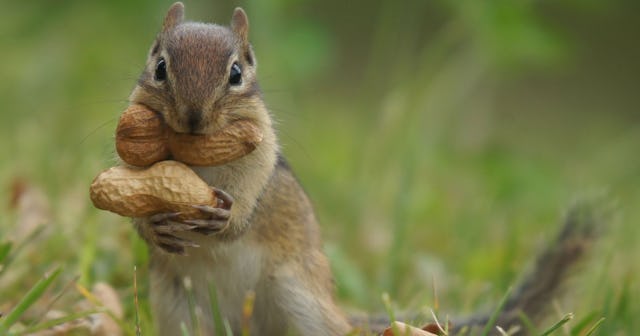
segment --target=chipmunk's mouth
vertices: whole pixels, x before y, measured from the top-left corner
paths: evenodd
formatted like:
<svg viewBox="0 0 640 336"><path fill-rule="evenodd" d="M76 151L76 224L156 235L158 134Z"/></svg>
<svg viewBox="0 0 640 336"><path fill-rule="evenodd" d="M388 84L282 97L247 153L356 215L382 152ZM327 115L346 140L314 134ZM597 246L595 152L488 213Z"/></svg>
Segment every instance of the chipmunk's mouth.
<svg viewBox="0 0 640 336"><path fill-rule="evenodd" d="M202 134L203 124L202 112L199 110L189 110L187 113L187 126L190 134L196 135L197 134Z"/></svg>
<svg viewBox="0 0 640 336"><path fill-rule="evenodd" d="M174 132L179 133L193 135L205 135L213 132L210 121L205 119L203 112L197 109L192 109L182 113L178 118L165 118L167 124Z"/></svg>
<svg viewBox="0 0 640 336"><path fill-rule="evenodd" d="M189 109L170 109L163 111L162 116L163 114L165 122L174 132L179 133L193 135L208 135L216 132L228 125L228 121L219 110L202 109L194 107Z"/></svg>

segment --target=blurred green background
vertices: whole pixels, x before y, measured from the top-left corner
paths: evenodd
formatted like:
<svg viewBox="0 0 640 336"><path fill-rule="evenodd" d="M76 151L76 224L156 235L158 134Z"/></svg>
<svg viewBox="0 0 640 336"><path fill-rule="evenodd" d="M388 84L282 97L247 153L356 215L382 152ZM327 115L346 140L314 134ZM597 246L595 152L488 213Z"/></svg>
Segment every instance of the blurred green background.
<svg viewBox="0 0 640 336"><path fill-rule="evenodd" d="M569 299L558 304L560 312L575 312L578 321L607 317L599 333L624 335L640 329L638 280L640 193L640 19L640 2L630 0L458 1L252 1L239 2L185 1L188 20L227 23L235 6L242 5L249 15L260 80L267 103L275 117L282 148L316 206L336 278L340 300L348 307L381 312L380 294L387 291L399 307L416 309L436 305L432 288L435 284L440 312L465 313L496 303L541 247L555 235L563 211L575 197L605 192L617 205L618 215L590 262L577 277ZM140 290L146 292L146 251L125 219L93 209L87 197L88 185L97 172L114 164L113 132L170 1L77 1L4 1L0 15L0 187L0 205L9 203L9 187L18 176L43 189L51 202L53 220L42 237L26 245L18 261L29 265L29 271L7 278L8 269L0 287L0 307L9 307L53 264L63 265L67 281L78 275L84 285L106 280L119 291L127 310L126 323L133 323L132 268L137 264ZM7 210L0 218L0 233L10 236L16 216ZM148 309L142 296L143 326L148 327Z"/></svg>

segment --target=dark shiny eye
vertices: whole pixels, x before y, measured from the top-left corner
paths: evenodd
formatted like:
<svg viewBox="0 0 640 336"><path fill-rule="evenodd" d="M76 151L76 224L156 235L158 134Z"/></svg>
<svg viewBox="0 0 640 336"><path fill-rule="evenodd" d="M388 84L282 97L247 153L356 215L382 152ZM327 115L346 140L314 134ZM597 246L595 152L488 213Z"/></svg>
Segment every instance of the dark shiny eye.
<svg viewBox="0 0 640 336"><path fill-rule="evenodd" d="M237 63L233 63L233 64L230 71L229 80L229 84L233 85L237 85L241 84L242 80L242 72L240 67Z"/></svg>
<svg viewBox="0 0 640 336"><path fill-rule="evenodd" d="M154 77L156 81L165 81L167 76L166 67L166 63L164 59L165 58L160 58L157 63L156 65Z"/></svg>

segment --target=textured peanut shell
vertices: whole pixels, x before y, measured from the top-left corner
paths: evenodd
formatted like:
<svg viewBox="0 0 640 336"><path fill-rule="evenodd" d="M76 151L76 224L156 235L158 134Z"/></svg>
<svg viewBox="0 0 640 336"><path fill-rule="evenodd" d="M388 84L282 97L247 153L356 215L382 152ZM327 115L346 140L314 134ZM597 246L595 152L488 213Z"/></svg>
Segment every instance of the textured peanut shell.
<svg viewBox="0 0 640 336"><path fill-rule="evenodd" d="M259 128L253 123L247 120L239 120L213 134L207 135L193 135L181 133L170 132L168 145L173 158L184 163L191 165L213 166L223 164L237 159L252 152L262 140L262 134Z"/></svg>
<svg viewBox="0 0 640 336"><path fill-rule="evenodd" d="M131 165L143 167L162 160L173 159L195 166L214 166L228 163L252 152L262 140L263 136L259 128L252 122L248 120L238 120L213 134L197 135L177 133L167 126L159 115L141 104L133 104L126 109L121 116L116 131L116 149L123 161Z"/></svg>
<svg viewBox="0 0 640 336"><path fill-rule="evenodd" d="M113 167L99 174L94 180L90 187L90 196L93 203L97 208L110 211L128 217L145 217L160 213L166 213L181 212L179 218L204 218L207 216L192 205L201 205L218 206L218 200L213 190L186 165L176 161L161 161L148 168L143 169L120 166Z"/></svg>
<svg viewBox="0 0 640 336"><path fill-rule="evenodd" d="M116 150L123 161L135 166L148 166L156 162L168 159L170 157L170 153L167 143L169 130L166 126L160 115L154 112L143 105L135 104L128 107L121 115L116 131Z"/></svg>

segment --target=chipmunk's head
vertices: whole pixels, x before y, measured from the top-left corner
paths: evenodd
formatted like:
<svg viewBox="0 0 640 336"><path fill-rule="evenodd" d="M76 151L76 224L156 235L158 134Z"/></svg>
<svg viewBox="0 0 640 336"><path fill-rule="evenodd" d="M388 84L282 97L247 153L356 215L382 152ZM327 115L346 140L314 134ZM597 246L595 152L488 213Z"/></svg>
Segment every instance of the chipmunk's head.
<svg viewBox="0 0 640 336"><path fill-rule="evenodd" d="M249 21L245 13L241 8L236 8L229 27L211 24L183 22L184 8L183 3L177 2L171 6L166 15L162 28L150 50L146 66L131 97L131 102L144 104L161 114L168 125L178 132L197 134L211 133L235 120L255 117L255 104L260 104L261 100L256 77L256 64L254 55L248 40Z"/></svg>

